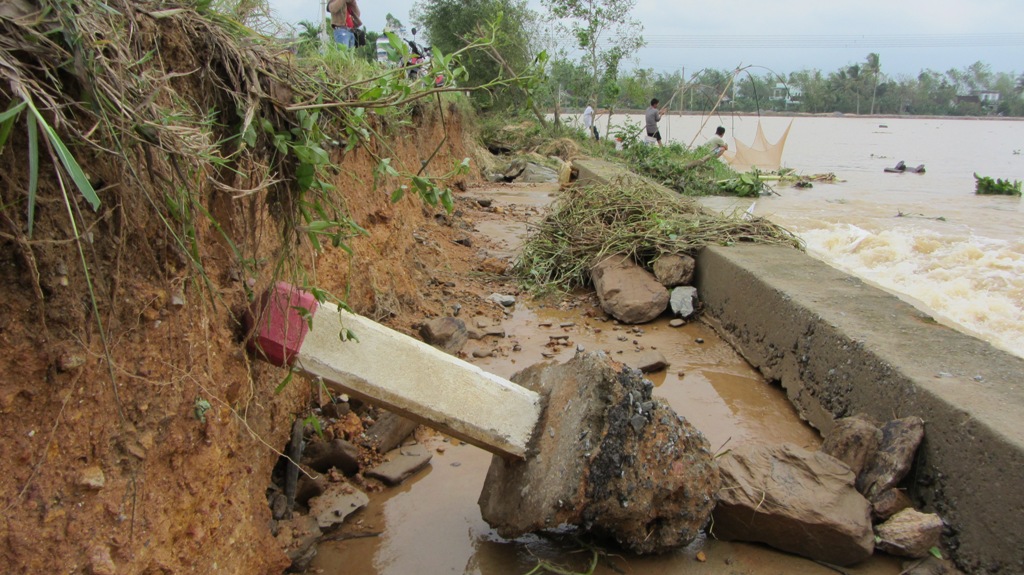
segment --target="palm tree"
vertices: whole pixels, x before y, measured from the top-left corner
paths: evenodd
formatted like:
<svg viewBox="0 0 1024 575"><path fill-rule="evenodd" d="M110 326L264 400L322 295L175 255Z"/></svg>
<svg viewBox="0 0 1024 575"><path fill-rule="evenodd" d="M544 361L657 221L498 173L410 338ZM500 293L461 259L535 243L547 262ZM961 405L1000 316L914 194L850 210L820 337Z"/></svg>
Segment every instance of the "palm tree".
<svg viewBox="0 0 1024 575"><path fill-rule="evenodd" d="M317 52L320 46L323 25L308 20L304 20L297 23L304 29L298 34L299 48L300 53L305 54L309 54Z"/></svg>
<svg viewBox="0 0 1024 575"><path fill-rule="evenodd" d="M868 53L866 60L865 69L871 73L873 78L873 87L871 105L870 114L875 114L875 104L878 85L879 81L880 65L880 57L878 53Z"/></svg>

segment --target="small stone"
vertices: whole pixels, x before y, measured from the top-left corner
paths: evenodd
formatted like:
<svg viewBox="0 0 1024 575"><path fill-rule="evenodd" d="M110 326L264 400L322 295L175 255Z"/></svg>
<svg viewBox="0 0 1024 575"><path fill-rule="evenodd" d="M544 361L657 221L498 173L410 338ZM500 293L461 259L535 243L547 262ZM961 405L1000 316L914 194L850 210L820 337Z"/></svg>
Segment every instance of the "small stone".
<svg viewBox="0 0 1024 575"><path fill-rule="evenodd" d="M940 517L934 514L922 513L910 508L896 513L892 518L874 528L877 539L876 548L889 554L914 558L922 558L928 556L929 550L939 544L943 527L943 523Z"/></svg>
<svg viewBox="0 0 1024 575"><path fill-rule="evenodd" d="M111 557L110 549L107 546L97 545L90 548L89 553L89 561L92 575L117 575L117 568Z"/></svg>
<svg viewBox="0 0 1024 575"><path fill-rule="evenodd" d="M474 350L472 353L472 357L477 358L485 358L492 357L493 353L491 350Z"/></svg>
<svg viewBox="0 0 1024 575"><path fill-rule="evenodd" d="M85 357L77 354L66 353L61 355L58 361L58 370L62 372L66 372L74 370L82 366L86 363Z"/></svg>
<svg viewBox="0 0 1024 575"><path fill-rule="evenodd" d="M493 201L492 199L486 198L480 198L476 200L476 201L479 206L484 208L489 207L492 205Z"/></svg>
<svg viewBox="0 0 1024 575"><path fill-rule="evenodd" d="M514 296L510 295L496 293L492 293L487 299L494 302L499 304L504 307L509 307L514 306L516 302L516 298Z"/></svg>
<svg viewBox="0 0 1024 575"><path fill-rule="evenodd" d="M185 304L185 300L184 295L182 291L179 290L174 292L171 297L170 302L171 306L177 308L182 308Z"/></svg>
<svg viewBox="0 0 1024 575"><path fill-rule="evenodd" d="M105 476L102 470L99 466L91 466L81 471L77 483L81 487L97 490L102 489L105 485Z"/></svg>
<svg viewBox="0 0 1024 575"><path fill-rule="evenodd" d="M564 322L559 324L559 327L564 328L569 328L575 326L575 322Z"/></svg>
<svg viewBox="0 0 1024 575"><path fill-rule="evenodd" d="M704 343L704 339L699 337L695 339L695 342L698 344L702 344Z"/></svg>
<svg viewBox="0 0 1024 575"><path fill-rule="evenodd" d="M671 327L676 328L684 326L686 322L681 319L678 318L670 320L669 325Z"/></svg>

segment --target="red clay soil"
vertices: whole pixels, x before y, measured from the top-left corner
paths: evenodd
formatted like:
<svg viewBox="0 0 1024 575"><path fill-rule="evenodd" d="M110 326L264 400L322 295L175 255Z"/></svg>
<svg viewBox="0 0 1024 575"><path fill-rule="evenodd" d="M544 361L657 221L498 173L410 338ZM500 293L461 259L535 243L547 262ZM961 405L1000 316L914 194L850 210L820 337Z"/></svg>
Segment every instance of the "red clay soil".
<svg viewBox="0 0 1024 575"><path fill-rule="evenodd" d="M33 236L25 237L21 194L2 192L0 231L0 343L5 351L0 356L0 510L0 560L10 573L280 573L289 564L271 534L266 492L278 453L286 444L293 419L308 407L312 386L297 379L275 394L286 372L254 361L245 351L236 314L247 304L247 282L258 290L271 283L281 236L265 197L257 195L235 200L221 192L205 189L203 202L227 230L246 230L242 251L265 261L250 275L212 229L197 230L207 277L197 277L142 198L122 186L116 176L123 169L107 159L83 166L94 180L105 182L104 207L94 216L81 200L75 205L88 223L84 248L95 296L97 315L62 201L53 181L44 181ZM355 310L408 333L418 321L443 313L449 301L471 302L488 289L483 279L465 279L480 265L476 249L457 244L467 224L410 196L392 205L388 186L373 189L373 163L366 152L334 153L343 171L335 182L354 220L370 233L351 241L353 256L335 248L315 257L306 246L296 250L311 272L310 282L346 299ZM441 124L432 116L418 119L418 127L392 142L396 161L416 167L443 137ZM25 143L14 139L0 157L0 171L8 190L25 190ZM470 155L457 122L432 165L449 166Z"/></svg>

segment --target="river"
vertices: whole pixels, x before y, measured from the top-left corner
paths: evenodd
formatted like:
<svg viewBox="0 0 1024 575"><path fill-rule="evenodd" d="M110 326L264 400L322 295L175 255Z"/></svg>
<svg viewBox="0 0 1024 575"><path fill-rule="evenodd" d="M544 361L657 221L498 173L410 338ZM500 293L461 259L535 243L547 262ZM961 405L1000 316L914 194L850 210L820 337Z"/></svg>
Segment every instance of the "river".
<svg viewBox="0 0 1024 575"><path fill-rule="evenodd" d="M805 189L777 186L774 194L757 199L753 214L770 218L804 239L809 254L898 296L935 317L938 321L987 341L1011 353L1024 357L1024 206L1019 196L976 196L974 175L1024 181L1024 122L1014 120L857 117L772 117L760 118L767 140L775 142L792 122L781 163L801 174L834 173L841 181ZM706 141L720 124L727 129L726 139L735 149L734 138L750 145L754 138L759 118L752 116L723 116L669 115L661 121L660 129L668 141L698 145ZM709 197L704 204L720 210L747 210L754 201ZM909 166L925 165L925 174L883 172L902 160ZM638 116L628 116L634 123L643 119ZM626 117L614 116L613 125Z"/></svg>

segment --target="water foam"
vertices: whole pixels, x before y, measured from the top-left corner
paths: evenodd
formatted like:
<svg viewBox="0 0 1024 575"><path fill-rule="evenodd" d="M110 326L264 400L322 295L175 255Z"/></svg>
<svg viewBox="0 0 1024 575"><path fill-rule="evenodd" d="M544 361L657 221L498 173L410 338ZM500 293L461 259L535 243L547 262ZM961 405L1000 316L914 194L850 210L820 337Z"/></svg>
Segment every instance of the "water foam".
<svg viewBox="0 0 1024 575"><path fill-rule="evenodd" d="M974 335L1018 356L1024 357L1024 243L979 237L972 235L941 234L935 231L908 226L876 231L870 231L851 224L822 224L816 227L798 232L806 243L808 253L821 260L895 294L953 327Z"/></svg>

